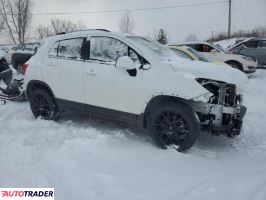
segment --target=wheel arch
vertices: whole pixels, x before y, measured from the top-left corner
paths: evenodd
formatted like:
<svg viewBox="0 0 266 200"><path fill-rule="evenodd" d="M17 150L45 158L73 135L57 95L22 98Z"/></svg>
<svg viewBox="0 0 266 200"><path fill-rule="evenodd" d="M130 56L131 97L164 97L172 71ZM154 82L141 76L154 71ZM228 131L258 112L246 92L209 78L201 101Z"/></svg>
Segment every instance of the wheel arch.
<svg viewBox="0 0 266 200"><path fill-rule="evenodd" d="M228 60L224 62L229 65L231 64L229 63L234 63L239 65L241 68L241 70L243 70L243 66L242 63L236 60Z"/></svg>
<svg viewBox="0 0 266 200"><path fill-rule="evenodd" d="M41 89L39 88L47 90L49 94L50 94L53 99L55 99L54 93L53 92L49 85L44 82L37 80L31 80L27 85L26 90L26 94L29 99L29 94L31 90L38 89L36 88Z"/></svg>
<svg viewBox="0 0 266 200"><path fill-rule="evenodd" d="M142 126L145 128L147 127L147 120L149 115L152 110L153 109L157 106L164 103L173 102L177 102L182 103L186 105L189 105L187 104L186 104L186 100L177 96L163 95L159 95L151 98L148 102L145 108L143 116Z"/></svg>

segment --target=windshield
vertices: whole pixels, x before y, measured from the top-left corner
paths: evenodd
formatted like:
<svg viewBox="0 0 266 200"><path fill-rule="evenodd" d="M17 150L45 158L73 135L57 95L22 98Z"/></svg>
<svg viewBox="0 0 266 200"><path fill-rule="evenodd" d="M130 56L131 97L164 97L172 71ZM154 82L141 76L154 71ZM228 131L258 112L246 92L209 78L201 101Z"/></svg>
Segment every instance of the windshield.
<svg viewBox="0 0 266 200"><path fill-rule="evenodd" d="M214 44L212 44L213 47L225 53L227 53L225 49L224 50L221 46Z"/></svg>
<svg viewBox="0 0 266 200"><path fill-rule="evenodd" d="M208 62L210 62L210 60L204 56L204 55L197 51L191 48L186 49L193 54L199 61Z"/></svg>
<svg viewBox="0 0 266 200"><path fill-rule="evenodd" d="M135 42L144 46L150 50L158 56L162 58L169 59L176 59L176 56L174 52L170 49L158 43L159 42L152 41L146 38L142 37L132 36L128 36L127 38L134 41Z"/></svg>

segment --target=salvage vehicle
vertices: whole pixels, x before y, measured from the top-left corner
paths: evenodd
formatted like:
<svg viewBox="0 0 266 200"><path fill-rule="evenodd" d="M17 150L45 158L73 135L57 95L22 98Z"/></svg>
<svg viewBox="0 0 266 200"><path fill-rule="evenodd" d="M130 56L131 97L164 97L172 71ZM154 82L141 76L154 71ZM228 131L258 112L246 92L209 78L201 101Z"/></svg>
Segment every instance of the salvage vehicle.
<svg viewBox="0 0 266 200"><path fill-rule="evenodd" d="M1 54L1 49L0 52L0 100L5 103L7 100L14 101L23 101L26 99L24 93L22 85L23 85L23 79L13 79L13 73L10 67L5 58Z"/></svg>
<svg viewBox="0 0 266 200"><path fill-rule="evenodd" d="M36 52L39 46L39 43L26 43L22 45L21 45L17 48L15 52L14 51L11 58L11 62L12 66L17 72L21 74L23 73L23 69L22 65L26 63Z"/></svg>
<svg viewBox="0 0 266 200"><path fill-rule="evenodd" d="M207 57L210 59L219 61L228 64L234 68L238 69L248 74L253 73L255 72L258 64L255 58L254 57L246 56L230 53L229 53L222 48L214 44L213 44L206 42L191 42L187 43L183 43L182 45L188 46L202 53Z"/></svg>
<svg viewBox="0 0 266 200"><path fill-rule="evenodd" d="M252 37L254 38L249 38L234 45L228 48L228 52L233 52L231 53L239 54L247 56L251 56L256 58L258 62L258 68L265 68L266 70L266 38L256 38Z"/></svg>
<svg viewBox="0 0 266 200"><path fill-rule="evenodd" d="M220 64L222 65L229 66L229 65L222 62L216 61L217 60L212 60L208 58L201 53L197 51L192 48L187 46L169 45L169 48L173 50L177 55L183 58L190 59L195 61L210 62L211 62L215 64Z"/></svg>
<svg viewBox="0 0 266 200"><path fill-rule="evenodd" d="M116 33L101 29L93 30L78 31L52 36L41 41L41 45L37 52L26 64L27 65L23 87L30 103L31 110L34 116L46 120L56 120L61 112L71 109L87 111L92 115L102 116L123 121L140 126L150 134L158 146L162 148L175 148L179 151L187 150L195 143L199 135L201 127L208 130L214 134L223 134L229 137L234 137L240 134L243 120L247 108L242 105L242 97L237 87L246 83L247 79L246 75L238 70L220 65L216 66L211 63L197 62L178 58L172 50L146 38L124 33Z"/></svg>
<svg viewBox="0 0 266 200"><path fill-rule="evenodd" d="M8 64L11 64L11 60L13 53L17 50L18 46L16 45L0 45L0 50L5 51L6 53L5 58Z"/></svg>

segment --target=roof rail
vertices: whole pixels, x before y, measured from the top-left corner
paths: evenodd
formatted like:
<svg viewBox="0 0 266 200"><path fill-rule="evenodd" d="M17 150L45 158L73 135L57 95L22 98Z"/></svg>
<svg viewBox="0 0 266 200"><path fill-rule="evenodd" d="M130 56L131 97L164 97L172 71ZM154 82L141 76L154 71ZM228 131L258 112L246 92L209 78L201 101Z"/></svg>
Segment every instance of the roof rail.
<svg viewBox="0 0 266 200"><path fill-rule="evenodd" d="M109 30L105 29L94 29L100 31L111 32Z"/></svg>
<svg viewBox="0 0 266 200"><path fill-rule="evenodd" d="M55 34L57 35L62 35L67 33L65 32L61 32L59 33Z"/></svg>
<svg viewBox="0 0 266 200"><path fill-rule="evenodd" d="M62 32L55 34L57 35L61 35L69 33L77 32L86 31L99 31L110 32L112 32L106 29L84 29L82 30L78 30L66 32Z"/></svg>

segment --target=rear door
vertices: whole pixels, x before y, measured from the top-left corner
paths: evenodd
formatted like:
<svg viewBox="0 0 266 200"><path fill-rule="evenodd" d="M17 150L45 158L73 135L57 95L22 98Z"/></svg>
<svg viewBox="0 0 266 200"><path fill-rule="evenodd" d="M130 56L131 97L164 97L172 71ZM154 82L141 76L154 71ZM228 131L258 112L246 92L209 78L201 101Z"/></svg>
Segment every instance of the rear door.
<svg viewBox="0 0 266 200"><path fill-rule="evenodd" d="M48 54L48 59L44 59L46 60L45 80L50 80L49 86L51 86L56 98L73 102L85 103L85 99L83 83L83 64L84 60L81 55L82 47L87 38L78 37L80 38L74 38L62 40L55 43L51 48Z"/></svg>

